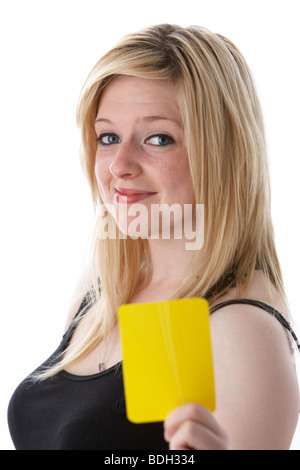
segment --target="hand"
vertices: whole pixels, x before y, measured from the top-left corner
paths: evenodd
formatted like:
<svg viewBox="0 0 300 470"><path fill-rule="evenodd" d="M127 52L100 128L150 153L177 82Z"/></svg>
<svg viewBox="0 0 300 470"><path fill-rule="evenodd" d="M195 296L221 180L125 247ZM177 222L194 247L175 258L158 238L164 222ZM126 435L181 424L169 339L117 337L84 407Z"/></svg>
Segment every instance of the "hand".
<svg viewBox="0 0 300 470"><path fill-rule="evenodd" d="M164 436L169 445L170 450L229 450L229 445L227 436L225 432L216 421L212 413L207 409L195 403L188 403L173 410L167 417L164 423Z"/></svg>

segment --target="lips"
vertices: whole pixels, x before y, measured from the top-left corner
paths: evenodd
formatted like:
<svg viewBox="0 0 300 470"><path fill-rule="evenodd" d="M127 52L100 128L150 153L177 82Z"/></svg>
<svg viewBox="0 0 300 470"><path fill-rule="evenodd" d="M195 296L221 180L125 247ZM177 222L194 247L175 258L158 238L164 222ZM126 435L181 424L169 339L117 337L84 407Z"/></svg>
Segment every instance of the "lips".
<svg viewBox="0 0 300 470"><path fill-rule="evenodd" d="M150 197L157 193L133 188L127 188L115 187L115 200L117 203L130 204L138 202L149 197Z"/></svg>

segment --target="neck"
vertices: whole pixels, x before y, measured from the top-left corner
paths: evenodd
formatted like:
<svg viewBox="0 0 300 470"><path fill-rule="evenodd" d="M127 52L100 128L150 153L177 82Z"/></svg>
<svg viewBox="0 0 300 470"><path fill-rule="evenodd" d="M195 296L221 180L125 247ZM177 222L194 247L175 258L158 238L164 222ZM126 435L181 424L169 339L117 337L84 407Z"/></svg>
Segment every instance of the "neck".
<svg viewBox="0 0 300 470"><path fill-rule="evenodd" d="M160 240L155 240L149 239L149 243L152 265L152 274L150 284L153 285L172 285L176 286L181 284L188 271L188 267L194 255L193 251L186 250L186 240L183 239L179 240L174 239L168 240L158 239Z"/></svg>

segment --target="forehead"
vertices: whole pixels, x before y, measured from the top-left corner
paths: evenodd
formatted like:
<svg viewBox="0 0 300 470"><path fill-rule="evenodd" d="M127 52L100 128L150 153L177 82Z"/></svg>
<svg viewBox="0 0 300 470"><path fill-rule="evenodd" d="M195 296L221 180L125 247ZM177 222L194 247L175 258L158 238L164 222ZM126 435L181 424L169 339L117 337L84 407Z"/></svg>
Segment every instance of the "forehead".
<svg viewBox="0 0 300 470"><path fill-rule="evenodd" d="M170 115L179 117L180 114L175 86L172 82L165 80L148 79L129 76L119 76L112 79L106 86L102 92L100 99L98 110L98 114L104 112L118 112L134 110L144 113L152 112L161 114L163 112Z"/></svg>

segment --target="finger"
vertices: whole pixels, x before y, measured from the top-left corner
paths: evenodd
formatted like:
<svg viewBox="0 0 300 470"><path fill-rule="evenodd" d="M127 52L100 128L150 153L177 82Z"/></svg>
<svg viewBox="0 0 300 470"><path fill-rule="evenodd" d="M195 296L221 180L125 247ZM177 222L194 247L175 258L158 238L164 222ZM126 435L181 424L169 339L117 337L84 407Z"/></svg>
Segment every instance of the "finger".
<svg viewBox="0 0 300 470"><path fill-rule="evenodd" d="M173 435L169 443L169 449L172 450L228 450L229 448L227 439L224 435L216 434L209 429L193 421L185 421L177 430Z"/></svg>
<svg viewBox="0 0 300 470"><path fill-rule="evenodd" d="M169 441L180 425L185 421L193 421L198 422L213 432L218 433L222 433L222 429L216 421L212 413L207 409L195 403L188 403L176 408L171 412L169 414L165 420L164 424L165 434L165 439Z"/></svg>

